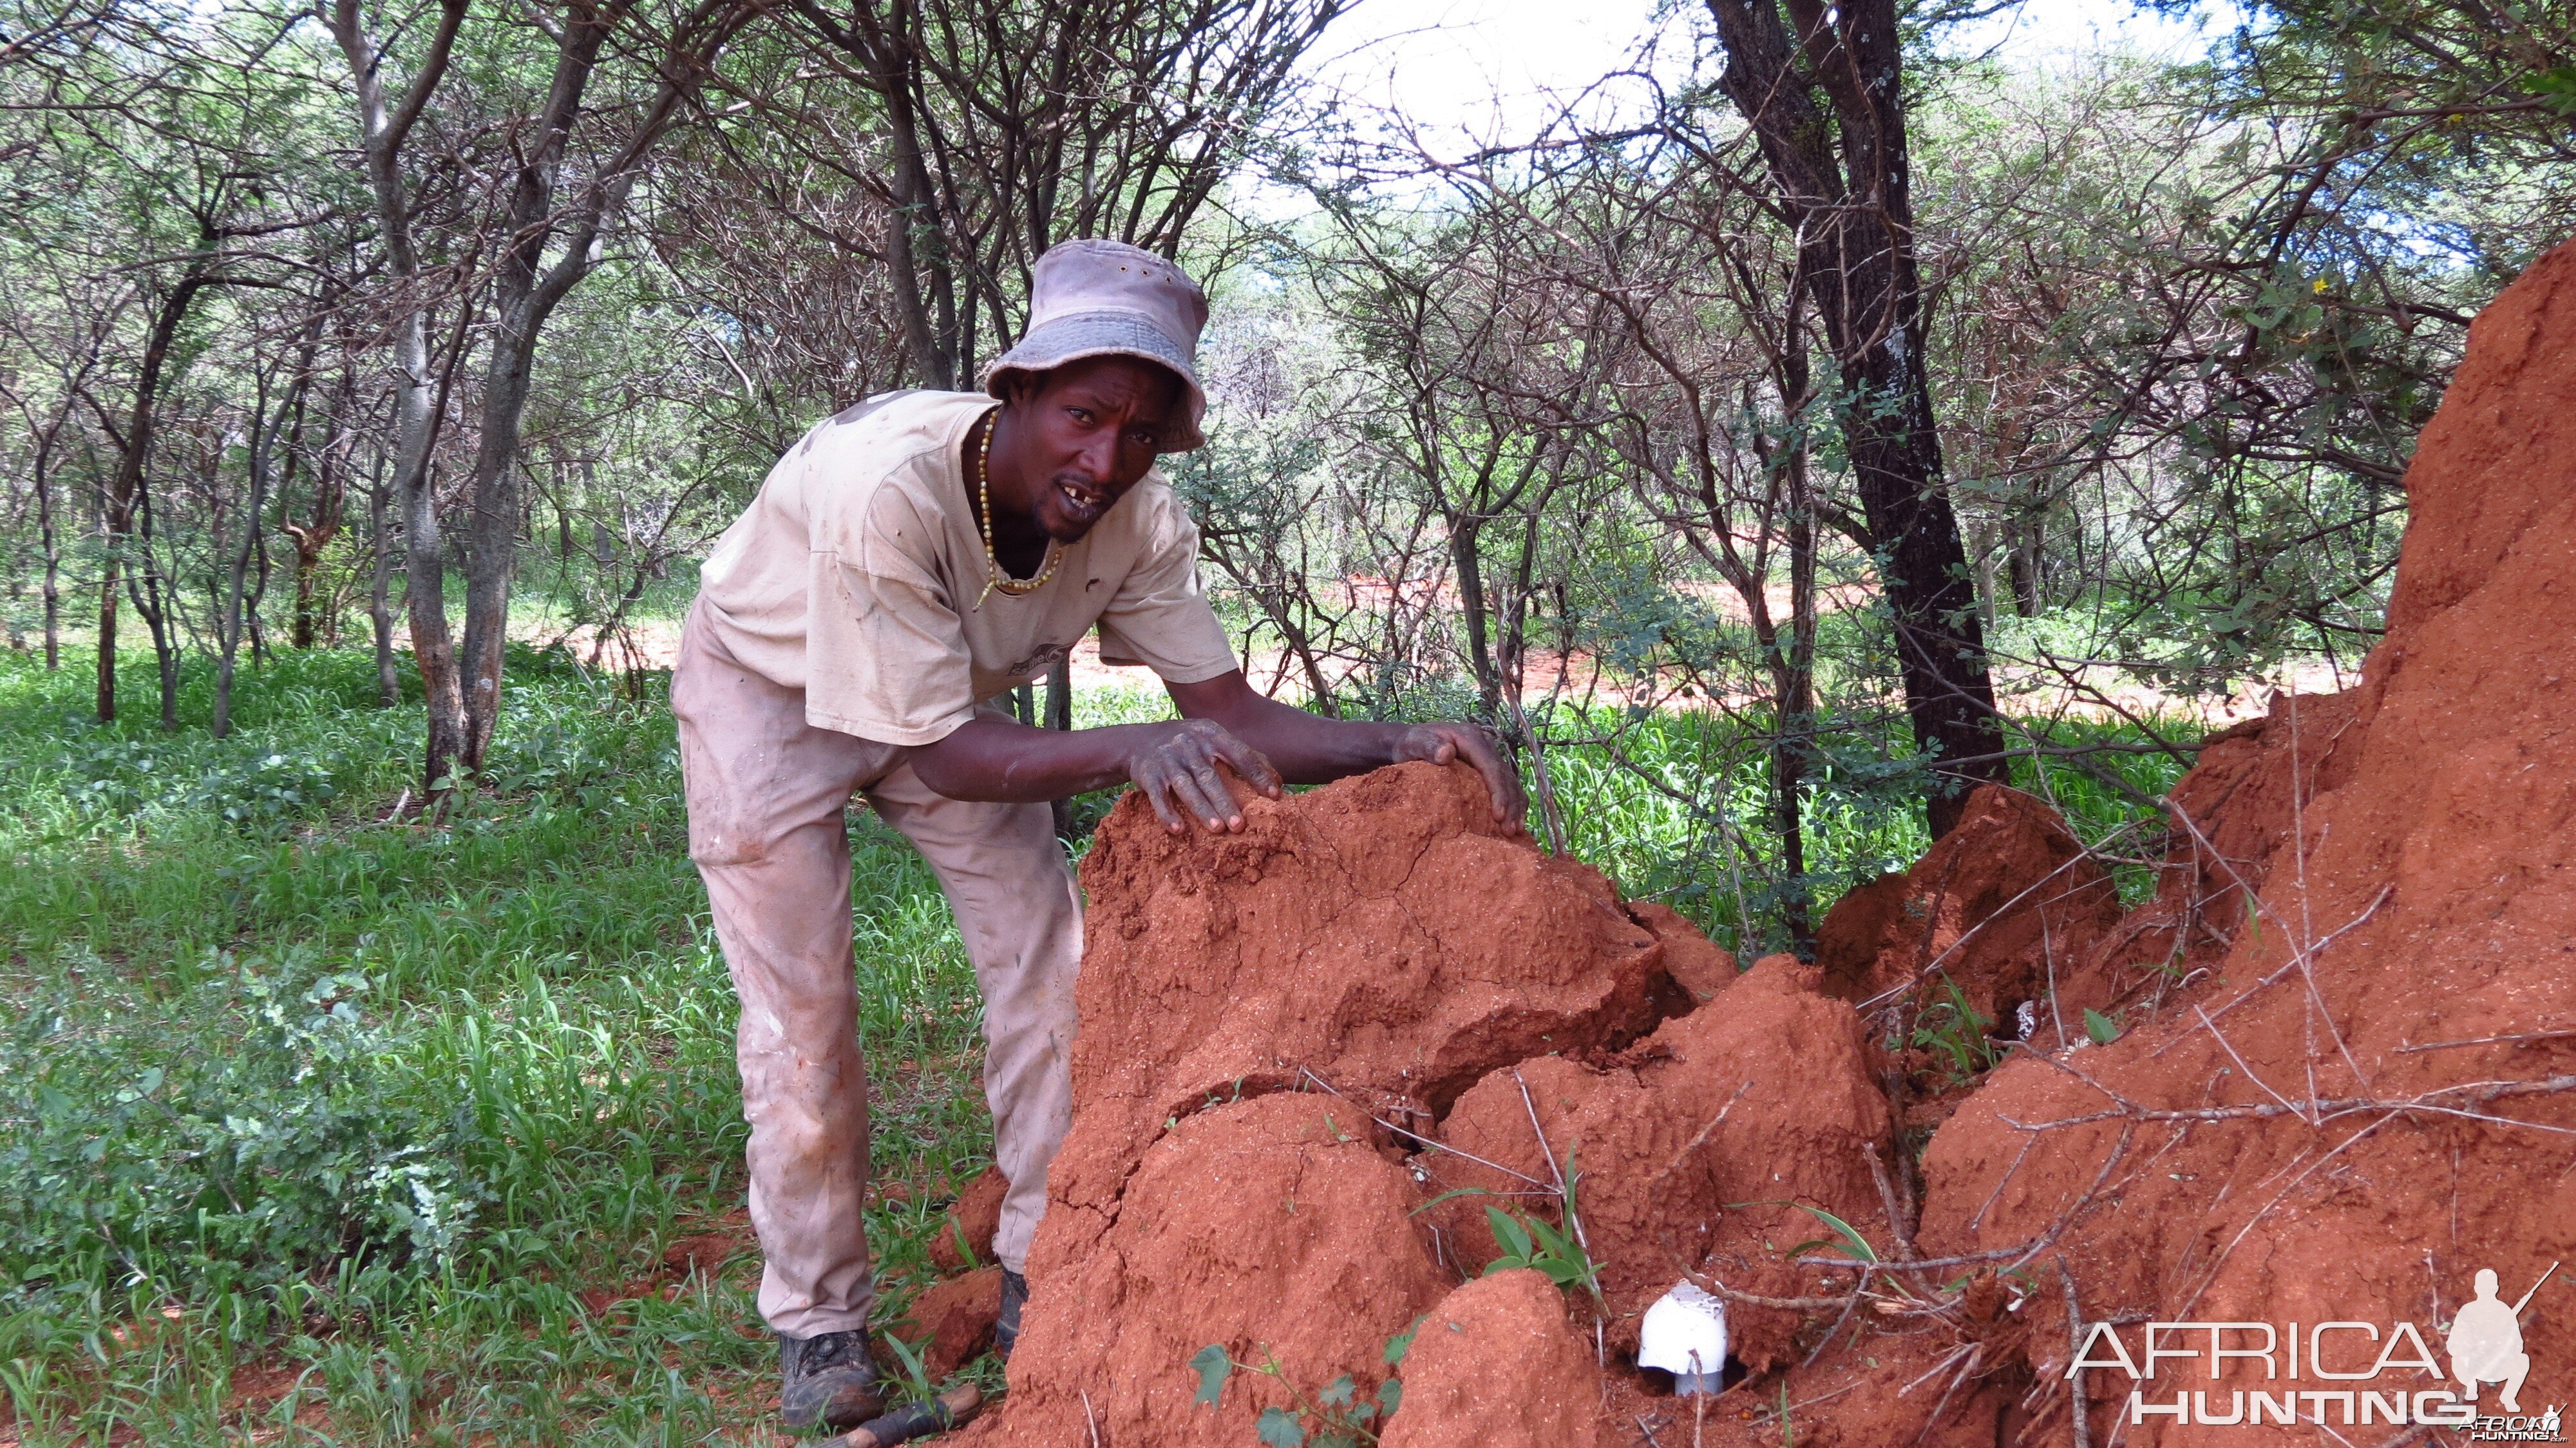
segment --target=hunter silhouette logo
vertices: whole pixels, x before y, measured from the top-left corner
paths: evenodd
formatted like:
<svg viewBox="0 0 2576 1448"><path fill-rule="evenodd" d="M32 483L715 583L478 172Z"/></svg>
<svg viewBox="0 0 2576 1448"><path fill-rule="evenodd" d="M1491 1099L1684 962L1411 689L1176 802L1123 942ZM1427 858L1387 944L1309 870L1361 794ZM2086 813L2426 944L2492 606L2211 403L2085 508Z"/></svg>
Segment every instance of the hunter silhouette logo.
<svg viewBox="0 0 2576 1448"><path fill-rule="evenodd" d="M2518 1394L2530 1369L2530 1357L2524 1350L2519 1320L2521 1311L2559 1266L2555 1261L2530 1290L2509 1307L2498 1298L2498 1274L2492 1269L2480 1269L2474 1279L2475 1297L2459 1309L2446 1339L2455 1378L2462 1384L2471 1403L2479 1397L2481 1383L2502 1383L2500 1403L2507 1414L2519 1414Z"/></svg>

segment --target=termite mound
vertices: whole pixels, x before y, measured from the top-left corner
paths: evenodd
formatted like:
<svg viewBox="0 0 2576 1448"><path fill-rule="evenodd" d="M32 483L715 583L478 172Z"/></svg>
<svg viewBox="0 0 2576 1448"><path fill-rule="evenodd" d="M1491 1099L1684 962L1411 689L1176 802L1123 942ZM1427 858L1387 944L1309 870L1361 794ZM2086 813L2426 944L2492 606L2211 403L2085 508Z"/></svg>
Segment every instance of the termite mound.
<svg viewBox="0 0 2576 1448"><path fill-rule="evenodd" d="M2576 248L2560 248L2490 305L2406 479L2412 515L2383 640L2345 694L2282 698L2264 720L2210 738L2172 795L2156 894L2126 914L2062 824L2029 801L1990 789L1925 863L1855 894L1827 920L1823 969L1773 958L1734 978L1670 911L1626 907L1599 874L1498 833L1468 772L1410 764L1280 802L1249 800L1243 835L1172 839L1132 800L1111 816L1083 872L1091 898L1072 1122L1030 1266L1032 1294L1008 1403L971 1441L1123 1448L1253 1440L1262 1410L1304 1410L1345 1377L1355 1404L1404 1371L1385 1344L1445 1305L1554 1367L1519 1378L1454 1353L1426 1363L1423 1418L1383 1423L1389 1441L1548 1441L1890 1444L2242 1443L2317 1431L2154 1421L2120 1428L2129 1382L2097 1372L2085 1400L2065 1380L2082 1329L2106 1321L2446 1323L2487 1267L2515 1294L2576 1248L2576 868L2576 406ZM1637 1310L1685 1271L1730 1295L1738 1386L1697 1414L1621 1362ZM1484 1207L1548 1215L1569 1189L1583 1206L1601 1295L1577 1283L1552 1328L1525 1278L1459 1291L1497 1252ZM1939 982L1996 1025L1989 1055L1925 1111L1902 1014ZM2528 1406L2576 1397L2576 1332L2528 1332ZM1278 1373L1231 1372L1211 1406L1188 1359L1211 1344ZM2530 1304L2526 1326L2576 1318L2565 1274ZM1562 1403L1588 1390L1600 1399L1592 1430L1564 1428Z"/></svg>

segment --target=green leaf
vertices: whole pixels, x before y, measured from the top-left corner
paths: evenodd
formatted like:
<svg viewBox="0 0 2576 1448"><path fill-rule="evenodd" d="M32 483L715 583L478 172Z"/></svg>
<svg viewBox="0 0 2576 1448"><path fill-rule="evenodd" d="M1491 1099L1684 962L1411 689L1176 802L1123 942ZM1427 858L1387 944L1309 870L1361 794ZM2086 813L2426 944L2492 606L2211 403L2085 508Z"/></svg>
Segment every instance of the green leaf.
<svg viewBox="0 0 2576 1448"><path fill-rule="evenodd" d="M1566 1234L1533 1217L1525 1224L1536 1242L1539 1256L1573 1257L1579 1255L1578 1250Z"/></svg>
<svg viewBox="0 0 2576 1448"><path fill-rule="evenodd" d="M1809 1213L1834 1231L1840 1238L1840 1242L1811 1244L1816 1245L1832 1245L1855 1261L1874 1262L1881 1260L1865 1238L1846 1222L1833 1214L1803 1202L1785 1199L1766 1199L1725 1204L1731 1209L1759 1205L1779 1205L1792 1206Z"/></svg>
<svg viewBox="0 0 2576 1448"><path fill-rule="evenodd" d="M1417 1216L1457 1197L1476 1195L1493 1195L1488 1189L1473 1187L1464 1187L1444 1192L1408 1212L1408 1216Z"/></svg>
<svg viewBox="0 0 2576 1448"><path fill-rule="evenodd" d="M880 1335L883 1341L896 1355L906 1376L917 1393L924 1398L935 1396L933 1386L927 1376L923 1355L914 1349L895 1333L885 1332Z"/></svg>
<svg viewBox="0 0 2576 1448"><path fill-rule="evenodd" d="M1800 1208L1807 1211L1838 1233L1843 1240L1838 1248L1856 1261L1875 1262L1880 1259L1865 1238L1841 1218L1825 1210L1803 1203L1796 1203Z"/></svg>
<svg viewBox="0 0 2576 1448"><path fill-rule="evenodd" d="M1390 1418L1396 1413L1401 1403L1403 1387L1399 1379L1390 1378L1381 1384L1377 1392L1377 1398L1382 1412ZM1411 1334L1407 1334L1408 1342Z"/></svg>
<svg viewBox="0 0 2576 1448"><path fill-rule="evenodd" d="M1408 1328L1388 1340L1384 1352L1384 1361L1391 1368L1402 1363L1425 1317L1418 1316Z"/></svg>
<svg viewBox="0 0 2576 1448"><path fill-rule="evenodd" d="M1488 1206L1487 1211L1491 1229L1506 1255L1526 1261L1534 1254L1534 1245L1530 1234L1519 1222L1499 1208Z"/></svg>
<svg viewBox="0 0 2576 1448"><path fill-rule="evenodd" d="M1258 1441L1269 1448L1303 1448L1306 1438L1304 1427L1294 1412L1274 1406L1264 1409L1256 1425Z"/></svg>
<svg viewBox="0 0 2576 1448"><path fill-rule="evenodd" d="M1194 1397L1194 1406L1212 1405L1218 1402L1223 1387L1233 1368L1231 1356L1223 1344L1211 1344L1194 1354L1188 1365L1199 1373L1200 1383Z"/></svg>
<svg viewBox="0 0 2576 1448"><path fill-rule="evenodd" d="M2093 1043L2106 1045L2116 1040L2121 1034L2120 1028L2112 1019L2095 1009L2088 1008L2083 1012L2086 1031Z"/></svg>
<svg viewBox="0 0 2576 1448"><path fill-rule="evenodd" d="M1350 1406L1356 1399L1355 1381L1345 1372L1317 1393L1317 1401L1324 1406L1339 1408Z"/></svg>
<svg viewBox="0 0 2576 1448"><path fill-rule="evenodd" d="M2576 117L2576 65L2567 65L2536 73L2527 81L2527 90L2543 98L2557 110Z"/></svg>

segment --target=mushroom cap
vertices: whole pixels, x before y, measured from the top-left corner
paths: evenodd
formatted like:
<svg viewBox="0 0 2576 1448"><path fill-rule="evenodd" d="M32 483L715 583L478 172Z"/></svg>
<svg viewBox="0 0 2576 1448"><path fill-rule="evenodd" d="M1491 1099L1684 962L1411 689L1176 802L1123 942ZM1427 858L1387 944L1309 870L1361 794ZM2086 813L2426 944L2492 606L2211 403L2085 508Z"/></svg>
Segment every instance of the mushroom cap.
<svg viewBox="0 0 2576 1448"><path fill-rule="evenodd" d="M1659 1299L1646 1311L1640 1329L1639 1365L1684 1374L1716 1373L1721 1369L1728 1351L1724 1304L1686 1280Z"/></svg>

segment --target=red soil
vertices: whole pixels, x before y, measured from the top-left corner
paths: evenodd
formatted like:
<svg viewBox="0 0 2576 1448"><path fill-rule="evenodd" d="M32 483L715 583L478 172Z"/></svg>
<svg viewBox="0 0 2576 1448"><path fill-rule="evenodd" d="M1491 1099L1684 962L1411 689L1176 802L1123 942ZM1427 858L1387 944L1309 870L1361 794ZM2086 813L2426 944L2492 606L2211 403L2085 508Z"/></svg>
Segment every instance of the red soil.
<svg viewBox="0 0 2576 1448"><path fill-rule="evenodd" d="M997 1264L943 1281L924 1291L912 1304L909 1324L895 1329L905 1342L923 1355L925 1372L933 1382L944 1379L991 1347L1000 1305L1002 1270Z"/></svg>
<svg viewBox="0 0 2576 1448"><path fill-rule="evenodd" d="M1472 1281L1443 1297L1422 1321L1402 1365L1403 1399L1381 1437L1382 1448L1489 1448L1502 1444L1548 1445L1552 1448L1602 1448L1618 1439L1602 1430L1603 1375L1591 1346L1570 1327L1564 1297L1547 1277L1531 1269L1514 1269Z"/></svg>
<svg viewBox="0 0 2576 1448"><path fill-rule="evenodd" d="M1076 1259L1042 1238L1030 1264L1032 1295L1012 1363L1007 1409L987 1433L1011 1443L1120 1445L1252 1442L1261 1409L1292 1404L1291 1388L1312 1397L1347 1372L1364 1399L1386 1378L1385 1346L1450 1288L1409 1214L1421 1199L1411 1175L1361 1111L1328 1095L1312 1092L1262 1096L1208 1106L1158 1134L1120 1187L1114 1210ZM1238 1371L1213 1406L1193 1407L1199 1380L1188 1361L1212 1343L1254 1369L1276 1361L1280 1377Z"/></svg>
<svg viewBox="0 0 2576 1448"><path fill-rule="evenodd" d="M2177 796L2208 801L2199 828L2259 896L2260 930L2241 928L2246 909L2202 911L2199 925L2231 940L2212 969L2110 1047L2006 1064L1933 1141L1925 1162L1924 1247L1946 1253L2029 1243L2067 1223L2040 1261L2069 1263L2088 1319L2447 1322L2479 1268L2494 1268L2515 1296L2555 1259L2575 1259L2576 1032L2576 874L2569 861L2576 767L2568 678L2576 672L2576 324L2576 248L2560 248L2491 304L2407 478L2412 516L2385 638L2349 698L2284 702L2260 734L2262 760L2211 758ZM2532 1364L2525 1405L2576 1398L2576 1295L2545 1288L2523 1320ZM2063 1436L2065 1342L2035 1337L2030 1359ZM2243 1442L2253 1430L2158 1427L2130 1440ZM2139 1109L2243 1108L2234 1118L2142 1121ZM2062 1323L2065 1307L2051 1271L2030 1311ZM2126 1401L2126 1376L2099 1372L2096 1396ZM2290 828L2293 749L2304 789ZM2107 1112L2113 1118L2040 1131L2040 1124ZM2094 1442L2110 1429L2110 1410L2097 1408ZM2317 1099L2363 1104L2284 1110ZM2202 859L2195 878L2227 872Z"/></svg>
<svg viewBox="0 0 2576 1448"><path fill-rule="evenodd" d="M1259 1412L1350 1374L1364 1394L1385 1378L1384 1346L1459 1281L1438 1263L1431 1224L1413 1215L1432 1192L1405 1147L1489 1072L1551 1053L1616 1053L1690 1000L1662 966L1668 947L1627 912L1599 873L1500 833L1471 770L1406 765L1280 802L1247 799L1244 834L1173 839L1132 799L1103 824L1082 872L1090 899L1072 1130L1050 1173L1050 1206L1030 1255L1031 1292L1007 1410L978 1431L1011 1443L1100 1441L1125 1447L1249 1439ZM1214 1342L1256 1366L1275 1356L1286 1380L1238 1373L1217 1406L1193 1409L1192 1355Z"/></svg>
<svg viewBox="0 0 2576 1448"><path fill-rule="evenodd" d="M2374 1441L2391 1430L2115 1425L2131 1384L2117 1371L2086 1374L2092 1417L2079 1436L2064 1371L2081 1324L2167 1322L2407 1321L2436 1336L2486 1266L2517 1296L2555 1258L2576 1263L2576 728L2576 247L2547 257L2491 306L2407 480L2413 513L2385 641L2346 695L2282 699L2268 718L2214 737L2178 789L2158 896L2128 914L2061 824L2028 798L1990 789L1925 861L1838 906L1824 929L1822 970L1775 957L1742 976L1668 911L1623 905L1598 874L1497 835L1469 773L1412 764L1281 802L1250 801L1246 834L1171 840L1130 800L1105 825L1083 872L1092 903L1074 1067L1076 1112L1029 1268L1033 1294L1008 1401L968 1441L1117 1448L1250 1441L1262 1407L1290 1407L1347 1374L1364 1398L1385 1378L1384 1345L1424 1313L1465 1341L1414 1348L1389 1443L2058 1444ZM1695 1413L1623 1359L1638 1311L1685 1273L1727 1298L1742 1384ZM1563 1293L1570 1325L1521 1274L1457 1285L1495 1253L1485 1205L1560 1224L1557 1173L1569 1175L1603 1294ZM1970 1083L1928 1070L1907 1035L1951 983L2008 1038L2014 1006L2034 1001L2032 1037ZM2576 1397L2576 1285L2563 1273L2525 1312L2528 1411ZM1280 1376L1235 1373L1215 1407L1194 1407L1191 1356L1212 1342ZM1812 1208L1866 1237L1881 1266L1864 1298ZM2079 1021L2089 1005L2124 1032L2095 1046ZM1588 1428L1563 1417L1589 1391L1599 1406Z"/></svg>
<svg viewBox="0 0 2576 1448"><path fill-rule="evenodd" d="M1924 988L1952 983L1998 1034L2013 1035L2019 1006L2048 998L2053 985L2072 1018L2069 1039L2081 1038L2081 1008L2068 999L2073 967L2119 918L2118 896L2108 876L2047 805L2023 793L1989 784L1970 796L1958 824L1910 869L1850 890L1818 928L1818 958L1828 992L1856 1002L1874 1021ZM2047 1044L2058 1045L2054 1015L2036 1021Z"/></svg>
<svg viewBox="0 0 2576 1448"><path fill-rule="evenodd" d="M929 1245L928 1254L933 1265L943 1274L951 1274L994 1261L993 1244L1009 1182L997 1167L989 1167L973 1179L950 1208L940 1230Z"/></svg>
<svg viewBox="0 0 2576 1448"><path fill-rule="evenodd" d="M1532 1186L1572 1171L1579 1218L1602 1276L1606 1342L1633 1356L1642 1312L1688 1274L1712 1275L1743 1290L1775 1296L1800 1296L1816 1275L1782 1265L1778 1249L1833 1234L1796 1201L1831 1212L1880 1241L1885 1221L1868 1162L1888 1136L1888 1107L1868 1074L1858 1021L1848 1004L1817 994L1817 972L1784 955L1762 960L1708 1006L1668 1022L1650 1037L1598 1068L1547 1055L1492 1073L1462 1097L1439 1129L1444 1151L1425 1158L1435 1187L1494 1193L1456 1198L1434 1210L1451 1262L1480 1270L1499 1253L1485 1209L1490 1204L1554 1223L1553 1194ZM1797 1313L1743 1307L1730 1315L1735 1355L1757 1370L1794 1357ZM1537 1142L1542 1129L1557 1163L1552 1169Z"/></svg>

